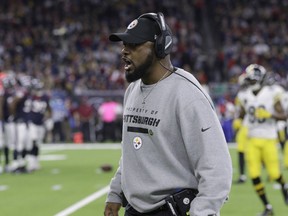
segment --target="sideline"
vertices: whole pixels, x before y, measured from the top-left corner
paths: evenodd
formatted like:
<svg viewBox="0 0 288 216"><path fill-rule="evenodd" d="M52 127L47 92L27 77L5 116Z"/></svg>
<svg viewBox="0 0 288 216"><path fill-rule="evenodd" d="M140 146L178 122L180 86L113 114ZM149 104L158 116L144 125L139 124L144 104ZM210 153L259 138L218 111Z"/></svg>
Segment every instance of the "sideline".
<svg viewBox="0 0 288 216"><path fill-rule="evenodd" d="M110 186L109 185L105 187L98 191L83 199L69 207L58 213L53 216L67 216L81 208L95 200L106 194L109 190Z"/></svg>

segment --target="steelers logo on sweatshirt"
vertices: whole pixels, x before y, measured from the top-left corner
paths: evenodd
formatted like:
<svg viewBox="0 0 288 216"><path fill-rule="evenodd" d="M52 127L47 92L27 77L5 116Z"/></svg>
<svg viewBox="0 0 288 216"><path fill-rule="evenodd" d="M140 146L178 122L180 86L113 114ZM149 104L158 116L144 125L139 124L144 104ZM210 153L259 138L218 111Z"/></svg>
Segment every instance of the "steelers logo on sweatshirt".
<svg viewBox="0 0 288 216"><path fill-rule="evenodd" d="M133 145L136 150L140 149L142 145L142 139L139 137L135 137L133 140Z"/></svg>

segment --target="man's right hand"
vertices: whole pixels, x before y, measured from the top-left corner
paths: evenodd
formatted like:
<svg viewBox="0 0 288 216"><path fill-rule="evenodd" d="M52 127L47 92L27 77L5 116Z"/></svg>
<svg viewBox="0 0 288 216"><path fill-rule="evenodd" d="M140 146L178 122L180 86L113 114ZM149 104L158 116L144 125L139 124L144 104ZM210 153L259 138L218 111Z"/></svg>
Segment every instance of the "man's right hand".
<svg viewBox="0 0 288 216"><path fill-rule="evenodd" d="M104 216L119 216L118 213L121 207L121 204L119 203L111 203L107 202L105 207Z"/></svg>

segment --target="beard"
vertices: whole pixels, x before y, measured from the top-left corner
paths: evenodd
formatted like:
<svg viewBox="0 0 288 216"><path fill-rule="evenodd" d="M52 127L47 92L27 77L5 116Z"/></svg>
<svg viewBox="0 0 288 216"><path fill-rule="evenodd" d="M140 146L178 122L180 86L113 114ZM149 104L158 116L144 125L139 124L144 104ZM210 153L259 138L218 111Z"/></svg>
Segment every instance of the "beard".
<svg viewBox="0 0 288 216"><path fill-rule="evenodd" d="M126 80L130 83L142 78L147 72L149 68L153 63L153 56L152 51L147 57L145 61L140 65L138 67L134 67L134 71L131 72L127 71L125 72L125 76Z"/></svg>

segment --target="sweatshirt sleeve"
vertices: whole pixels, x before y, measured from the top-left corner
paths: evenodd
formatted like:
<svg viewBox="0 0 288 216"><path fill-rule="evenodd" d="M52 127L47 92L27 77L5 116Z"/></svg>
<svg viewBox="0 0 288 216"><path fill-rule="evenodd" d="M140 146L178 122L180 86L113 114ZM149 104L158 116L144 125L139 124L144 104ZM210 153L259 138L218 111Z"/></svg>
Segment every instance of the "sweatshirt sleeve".
<svg viewBox="0 0 288 216"><path fill-rule="evenodd" d="M122 161L122 157L121 157L119 162L119 166L115 174L110 183L110 189L107 196L106 202L123 203L124 199L122 191L121 179ZM127 98L131 91L134 85L134 83L131 83L126 90L124 97L123 103L124 105L125 106ZM123 146L123 143L122 144Z"/></svg>
<svg viewBox="0 0 288 216"><path fill-rule="evenodd" d="M198 182L198 194L191 204L190 213L191 216L207 215L218 215L223 204L228 197L231 188L232 176L232 163L227 144L218 117L206 99L200 99L192 102L189 106L184 109L180 115L180 125L184 141L190 161L191 167Z"/></svg>
<svg viewBox="0 0 288 216"><path fill-rule="evenodd" d="M119 166L115 174L110 183L110 189L107 196L106 202L117 203L122 203L123 199L123 196L121 186L121 172L122 156L120 159Z"/></svg>

